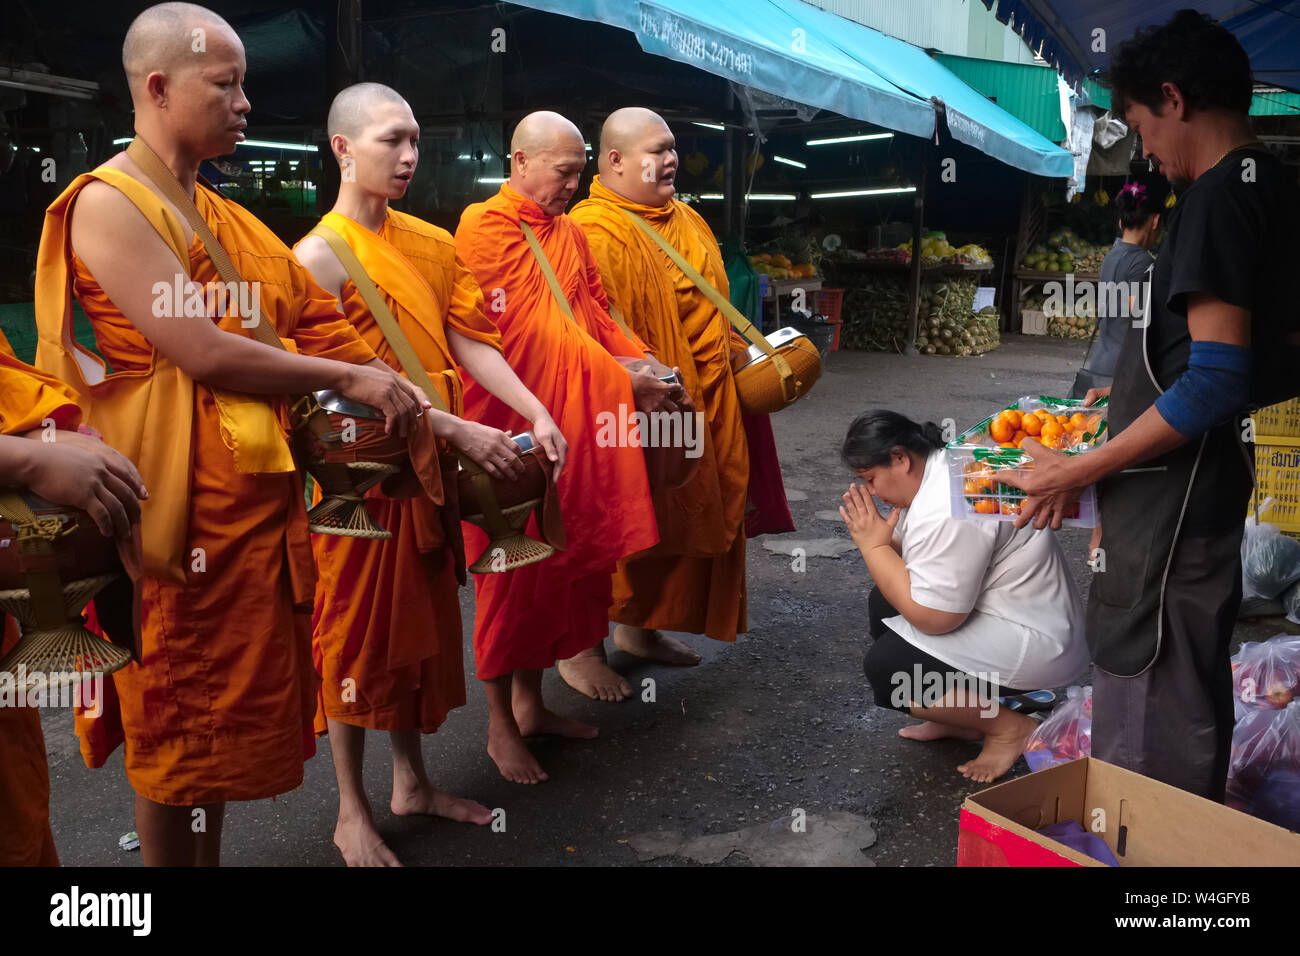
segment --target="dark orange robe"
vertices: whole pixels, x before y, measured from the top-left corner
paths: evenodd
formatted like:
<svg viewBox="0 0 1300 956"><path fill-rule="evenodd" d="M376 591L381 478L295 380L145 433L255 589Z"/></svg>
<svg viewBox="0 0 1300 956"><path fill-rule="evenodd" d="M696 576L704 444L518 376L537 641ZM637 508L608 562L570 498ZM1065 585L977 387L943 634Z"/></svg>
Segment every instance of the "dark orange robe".
<svg viewBox="0 0 1300 956"><path fill-rule="evenodd" d="M745 545L744 525L750 461L729 357L735 341L729 321L621 210L626 209L646 220L725 296L729 287L718 244L703 218L686 204L675 200L660 208L634 203L605 187L597 175L588 198L574 207L571 217L582 226L599 267L604 291L632 329L665 365L680 367L685 386L705 420L700 467L692 479L677 489L657 489L654 500L661 542L644 555L621 561L614 579L611 620L629 625L704 634L728 642L746 629Z"/></svg>
<svg viewBox="0 0 1300 956"><path fill-rule="evenodd" d="M118 310L70 247L67 225L76 193L94 176L127 194L178 255L184 254L190 275L199 283L218 282L216 269L197 235L185 250L179 224L152 192L118 170L103 167L77 178L47 212L38 261L37 314L41 332L37 360L87 397L89 421L137 464L151 494L141 514L147 574L141 579L142 659L111 677L121 712L108 709L97 720L78 720L87 763L98 767L118 740L124 739L126 776L137 793L158 803L182 806L274 796L296 788L303 780L303 760L314 752L313 719L318 693L311 655L310 617L315 576L300 477L295 471L264 473L241 472L224 438L214 392L182 375ZM337 310L334 298L318 286L271 231L240 206L200 185L197 206L246 283L259 282L261 321L269 321L287 346L308 354L357 364L376 357ZM91 321L99 348L113 372L104 383L88 384L72 353L67 326L69 285ZM157 541L181 534L180 565L162 564ZM252 335L233 308L214 320L230 334ZM252 397L269 403L282 430L288 423L285 397ZM157 407L158 400L178 392L192 396L187 407ZM189 448L174 439L180 425L190 432Z"/></svg>
<svg viewBox="0 0 1300 956"><path fill-rule="evenodd" d="M389 498L377 486L366 493L367 512L394 537L378 541L319 534L311 536L319 575L313 620L313 654L323 689L316 730L324 731L326 718L378 730L436 730L451 710L465 703L462 626L454 555L440 522L439 504L426 495L402 499ZM378 234L337 213L329 213L321 220L345 239L374 283L450 410L462 413L462 382L447 341L446 328L500 349L500 331L484 317L480 287L458 259L453 239L445 230L390 208ZM343 288L343 310L360 335L382 360L399 371L400 364L350 279ZM454 462L449 449L442 448L444 460Z"/></svg>
<svg viewBox="0 0 1300 956"><path fill-rule="evenodd" d="M474 637L477 677L488 680L516 669L543 669L599 643L607 635L612 573L619 559L653 546L658 539L642 450L639 446L601 447L596 442L601 413L626 416L634 406L629 374L612 356L644 357L646 344L627 338L609 317L597 267L580 227L566 215L552 217L504 183L497 196L464 210L456 234L456 248L482 288L488 315L501 329L504 356L523 382L546 407L568 442L568 460L557 487L567 542L566 550L541 562L505 573L476 575L476 613ZM527 430L530 424L471 380L466 380L466 418L517 432ZM553 297L521 231L521 221L533 227L577 321L570 321ZM479 554L487 544L486 534L465 523L466 553Z"/></svg>
<svg viewBox="0 0 1300 956"><path fill-rule="evenodd" d="M0 866L59 865L49 819L49 775L39 709L25 706L0 707ZM57 428L75 428L81 415L70 390L54 379L18 361L0 332L0 434L11 435L41 428L44 419L53 419ZM15 621L7 616L0 616L0 659L8 653L20 637Z"/></svg>

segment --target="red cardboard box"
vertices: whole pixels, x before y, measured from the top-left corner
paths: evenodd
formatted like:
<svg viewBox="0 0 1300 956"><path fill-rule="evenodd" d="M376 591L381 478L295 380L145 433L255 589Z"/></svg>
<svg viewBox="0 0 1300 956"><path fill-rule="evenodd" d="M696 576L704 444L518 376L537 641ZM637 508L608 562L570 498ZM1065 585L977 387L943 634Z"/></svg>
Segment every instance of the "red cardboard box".
<svg viewBox="0 0 1300 956"><path fill-rule="evenodd" d="M959 824L957 866L1100 866L1104 864L1034 831L1050 824L1072 819L1102 837L1123 866L1300 866L1300 835L1214 802L1088 756L1021 777L969 796L962 805Z"/></svg>

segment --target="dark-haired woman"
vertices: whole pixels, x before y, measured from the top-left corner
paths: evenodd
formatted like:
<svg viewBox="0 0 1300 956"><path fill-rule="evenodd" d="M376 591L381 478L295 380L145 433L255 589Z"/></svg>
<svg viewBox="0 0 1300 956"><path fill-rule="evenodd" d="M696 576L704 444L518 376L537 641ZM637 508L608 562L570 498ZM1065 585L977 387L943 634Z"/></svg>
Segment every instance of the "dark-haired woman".
<svg viewBox="0 0 1300 956"><path fill-rule="evenodd" d="M1154 259L1149 249L1153 246L1163 207L1143 184L1131 183L1123 187L1114 200L1121 234L1103 261L1097 299L1098 326L1095 345L1085 361L1089 388L1099 388L1111 385L1120 350L1132 320L1142 315L1149 272Z"/></svg>
<svg viewBox="0 0 1300 956"><path fill-rule="evenodd" d="M846 463L863 481L845 493L841 513L876 585L869 598L873 642L863 665L878 705L910 713L926 722L901 729L899 735L920 741L951 737L985 740L980 755L957 769L976 783L995 780L1011 769L1036 725L1033 719L998 706L998 696L1060 686L1078 678L1087 664L1083 603L1060 546L1050 531L1016 530L1011 523L957 519L950 514L948 466L939 429L932 422L921 425L893 411L876 410L863 413L851 424L841 452ZM894 508L887 518L880 515L872 495Z"/></svg>

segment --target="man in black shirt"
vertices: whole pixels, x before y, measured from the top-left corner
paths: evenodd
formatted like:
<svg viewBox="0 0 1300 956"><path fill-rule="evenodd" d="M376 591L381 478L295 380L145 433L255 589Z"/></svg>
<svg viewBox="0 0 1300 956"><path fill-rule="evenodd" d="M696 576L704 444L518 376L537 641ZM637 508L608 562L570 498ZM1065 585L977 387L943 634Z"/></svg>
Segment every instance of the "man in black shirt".
<svg viewBox="0 0 1300 956"><path fill-rule="evenodd" d="M1088 610L1088 634L1095 664L1093 755L1214 800L1223 800L1233 725L1229 644L1241 594L1240 541L1252 480L1252 454L1243 417L1247 410L1300 394L1300 308L1291 286L1299 254L1300 192L1293 174L1256 142L1247 119L1253 86L1248 58L1232 35L1203 14L1182 10L1168 24L1143 31L1115 51L1110 67L1113 105L1142 138L1144 154L1160 167L1179 194L1160 256L1154 264L1147 313L1128 328L1110 393L1110 441L1074 459L1032 446L1035 468L1021 484L1030 495L1019 523L1059 526L1059 517L1084 486L1099 481L1104 570L1093 579Z"/></svg>

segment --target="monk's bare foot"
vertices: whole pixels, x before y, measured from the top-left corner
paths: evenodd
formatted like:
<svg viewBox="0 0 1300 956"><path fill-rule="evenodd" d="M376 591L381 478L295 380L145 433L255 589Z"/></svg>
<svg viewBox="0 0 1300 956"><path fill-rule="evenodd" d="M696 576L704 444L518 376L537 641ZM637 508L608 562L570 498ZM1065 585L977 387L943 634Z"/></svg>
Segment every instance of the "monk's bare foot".
<svg viewBox="0 0 1300 956"><path fill-rule="evenodd" d="M490 726L487 750L503 777L512 782L524 784L534 784L546 781L548 776L528 749L521 736L510 731L496 731Z"/></svg>
<svg viewBox="0 0 1300 956"><path fill-rule="evenodd" d="M491 823L493 818L491 810L473 800L454 796L427 783L415 787L394 792L390 805L392 812L396 815L429 815L447 818L455 821L485 825Z"/></svg>
<svg viewBox="0 0 1300 956"><path fill-rule="evenodd" d="M571 719L562 717L542 707L525 711L516 711L514 715L522 737L545 736L557 736L580 739L591 739L597 737L599 729L595 726Z"/></svg>
<svg viewBox="0 0 1300 956"><path fill-rule="evenodd" d="M386 846L371 820L363 816L339 817L334 835L334 843L341 853L347 866L352 867L401 867L402 865L393 852Z"/></svg>
<svg viewBox="0 0 1300 956"><path fill-rule="evenodd" d="M898 736L908 739L925 742L949 738L968 740L975 740L984 736L980 731L952 726L933 721L925 721L919 724L904 727L898 730Z"/></svg>
<svg viewBox="0 0 1300 956"><path fill-rule="evenodd" d="M614 628L613 641L618 648L634 656L671 665L690 666L698 664L701 660L701 655L688 645L680 640L664 635L659 631L619 624Z"/></svg>
<svg viewBox="0 0 1300 956"><path fill-rule="evenodd" d="M1000 725L998 731L986 734L980 754L973 760L958 766L958 771L974 782L985 783L994 781L1009 771L1019 757L1037 725L1036 721L1025 715L1006 712L997 718Z"/></svg>
<svg viewBox="0 0 1300 956"><path fill-rule="evenodd" d="M607 666L603 643L595 646L557 664L558 673L568 686L590 698L605 701L621 702L633 696L632 687L626 679Z"/></svg>

